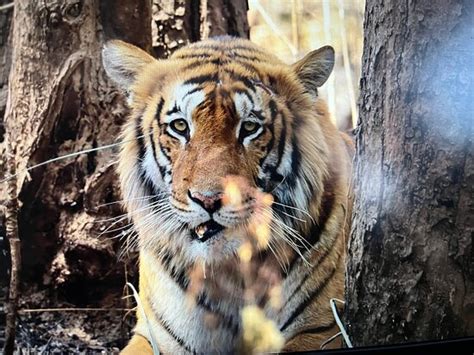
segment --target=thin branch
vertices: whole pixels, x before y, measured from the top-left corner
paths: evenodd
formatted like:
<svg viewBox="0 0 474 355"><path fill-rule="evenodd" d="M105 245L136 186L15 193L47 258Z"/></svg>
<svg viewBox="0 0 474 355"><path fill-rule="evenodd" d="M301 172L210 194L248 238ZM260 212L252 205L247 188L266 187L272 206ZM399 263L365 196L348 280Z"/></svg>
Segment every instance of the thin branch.
<svg viewBox="0 0 474 355"><path fill-rule="evenodd" d="M299 54L300 47L299 42L300 38L299 27L299 7L298 0L292 0L292 4L291 8L292 8L291 14L292 34L292 41L294 46L298 52Z"/></svg>
<svg viewBox="0 0 474 355"><path fill-rule="evenodd" d="M263 19L278 38L282 40L289 49L292 54L294 60L297 58L298 50L293 45L286 37L280 29L280 28L272 19L261 5L258 0L251 0L252 6L258 12L259 12Z"/></svg>
<svg viewBox="0 0 474 355"><path fill-rule="evenodd" d="M6 322L4 354L13 354L15 341L17 306L19 295L19 291L21 268L21 245L18 233L18 223L17 219L18 205L18 200L16 172L16 150L17 144L13 140L13 135L10 128L7 147L11 148L7 157L7 168L10 175L15 176L9 182L7 186L6 218L5 219L6 234L10 249L11 264L9 289L8 296L8 300L6 306Z"/></svg>
<svg viewBox="0 0 474 355"><path fill-rule="evenodd" d="M14 7L14 3L13 2L5 5L0 6L0 11L2 11L10 9Z"/></svg>
<svg viewBox="0 0 474 355"><path fill-rule="evenodd" d="M340 32L341 30L342 49L344 69L347 83L350 102L352 118L352 123L356 117L357 119L357 107L352 76L352 72L350 66L350 62L348 50L348 46L345 26L345 22L344 5L343 0L338 0L339 16L341 21Z"/></svg>
<svg viewBox="0 0 474 355"><path fill-rule="evenodd" d="M18 310L18 314L43 313L41 312L118 312L127 312L133 309L123 308L78 308L70 307L68 308L46 308L26 309L22 309Z"/></svg>
<svg viewBox="0 0 474 355"><path fill-rule="evenodd" d="M207 39L209 37L210 29L210 25L208 19L208 11L207 0L200 0L200 39L203 40Z"/></svg>
<svg viewBox="0 0 474 355"><path fill-rule="evenodd" d="M328 102L329 110L334 121L337 122L337 118L335 98L335 82L336 70L333 70L333 72L328 79L327 86L328 98ZM331 18L330 5L329 1L322 1L323 15L323 26L324 36L326 44L332 45L331 26Z"/></svg>

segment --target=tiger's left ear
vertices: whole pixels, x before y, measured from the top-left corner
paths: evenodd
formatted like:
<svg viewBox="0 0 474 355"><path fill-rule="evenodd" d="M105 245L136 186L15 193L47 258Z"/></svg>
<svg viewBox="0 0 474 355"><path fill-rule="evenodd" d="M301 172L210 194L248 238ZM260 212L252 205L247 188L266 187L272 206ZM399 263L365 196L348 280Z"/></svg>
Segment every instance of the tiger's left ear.
<svg viewBox="0 0 474 355"><path fill-rule="evenodd" d="M307 54L305 57L292 65L293 69L305 87L308 92L316 96L317 94L317 88L322 86L325 83L333 69L335 60L335 54L334 49L330 46L324 46Z"/></svg>

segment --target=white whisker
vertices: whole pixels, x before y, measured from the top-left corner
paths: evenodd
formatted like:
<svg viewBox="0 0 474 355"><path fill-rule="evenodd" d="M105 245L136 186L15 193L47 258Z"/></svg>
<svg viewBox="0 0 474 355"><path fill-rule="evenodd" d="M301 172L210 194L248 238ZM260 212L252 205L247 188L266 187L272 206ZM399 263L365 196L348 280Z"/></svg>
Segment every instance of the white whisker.
<svg viewBox="0 0 474 355"><path fill-rule="evenodd" d="M279 202L273 201L273 204L284 207L295 210L304 214L308 216L313 222L314 223L316 223L313 217L308 211L303 210L303 209L288 205L284 204Z"/></svg>
<svg viewBox="0 0 474 355"><path fill-rule="evenodd" d="M77 152L75 152L57 157L50 159L32 166L25 169L17 173L4 178L0 180L0 183L4 183L12 178L19 176L22 173L28 172L42 166L61 160L79 156L79 155L86 154L98 151L103 149L107 149L122 145L122 144L133 141L141 137L137 137L132 140L122 141L106 145L99 147L87 149ZM142 138L150 134L146 134L141 136Z"/></svg>

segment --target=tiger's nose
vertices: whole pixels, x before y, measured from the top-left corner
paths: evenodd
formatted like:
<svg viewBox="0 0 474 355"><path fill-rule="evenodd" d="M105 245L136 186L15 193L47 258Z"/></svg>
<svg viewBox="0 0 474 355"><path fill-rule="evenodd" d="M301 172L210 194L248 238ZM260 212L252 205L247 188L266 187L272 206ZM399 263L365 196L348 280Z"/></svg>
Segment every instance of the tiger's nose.
<svg viewBox="0 0 474 355"><path fill-rule="evenodd" d="M209 213L211 214L218 210L222 206L222 202L223 192L214 192L210 191L202 192L192 192L188 189L188 195L190 199L198 204L202 207Z"/></svg>

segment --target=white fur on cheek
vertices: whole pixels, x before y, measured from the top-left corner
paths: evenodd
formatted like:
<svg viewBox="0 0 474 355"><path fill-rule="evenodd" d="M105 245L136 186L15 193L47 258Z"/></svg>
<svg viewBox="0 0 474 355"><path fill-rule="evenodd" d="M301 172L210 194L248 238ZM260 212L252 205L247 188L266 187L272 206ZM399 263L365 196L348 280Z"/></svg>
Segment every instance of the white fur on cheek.
<svg viewBox="0 0 474 355"><path fill-rule="evenodd" d="M156 161L155 160L151 147L147 147L147 148L143 162L141 164L144 169L146 177L156 185L160 189L165 189L167 185L171 184L171 175L165 175L165 181L161 178L161 174ZM157 154L158 163L162 166L166 167L168 171L170 163L163 155L160 151Z"/></svg>

